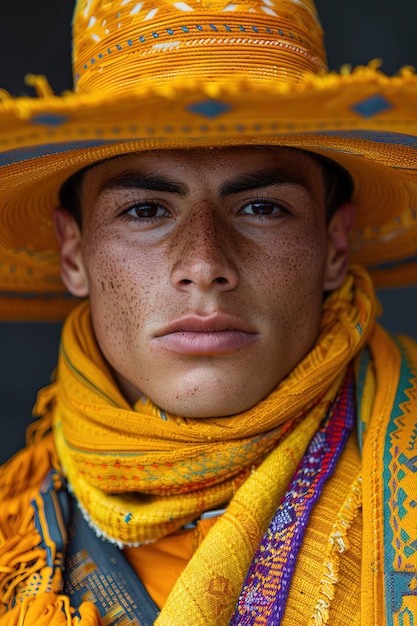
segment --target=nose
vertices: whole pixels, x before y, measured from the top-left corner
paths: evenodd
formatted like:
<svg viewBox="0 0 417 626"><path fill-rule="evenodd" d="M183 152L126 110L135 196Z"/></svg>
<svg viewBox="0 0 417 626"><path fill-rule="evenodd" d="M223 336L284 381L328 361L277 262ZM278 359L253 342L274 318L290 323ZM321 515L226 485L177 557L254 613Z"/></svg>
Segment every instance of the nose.
<svg viewBox="0 0 417 626"><path fill-rule="evenodd" d="M219 223L211 206L205 206L193 212L184 222L172 243L175 259L171 273L171 282L175 288L181 291L191 291L197 289L201 291L231 291L237 286L239 278L238 271L231 257L232 237L231 229L224 223Z"/></svg>

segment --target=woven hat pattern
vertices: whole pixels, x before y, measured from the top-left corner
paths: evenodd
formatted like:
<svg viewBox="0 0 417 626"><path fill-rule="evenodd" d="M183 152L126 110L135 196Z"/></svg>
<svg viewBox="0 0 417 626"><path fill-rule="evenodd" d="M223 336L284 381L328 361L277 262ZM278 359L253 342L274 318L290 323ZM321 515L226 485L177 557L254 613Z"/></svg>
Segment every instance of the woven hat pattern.
<svg viewBox="0 0 417 626"><path fill-rule="evenodd" d="M281 81L296 80L306 71L326 71L325 53L323 46L322 32L314 6L309 1L281 0L277 3L270 0L244 0L234 3L223 0L195 0L172 2L161 0L158 6L148 0L143 2L107 2L82 0L75 15L74 80L76 90L81 93L117 91L119 94L130 90L132 83L163 85L171 81L190 77L194 80L215 81L222 75L241 74L258 81L275 78ZM275 48L280 48L280 56L275 55ZM273 27L271 17L276 23Z"/></svg>

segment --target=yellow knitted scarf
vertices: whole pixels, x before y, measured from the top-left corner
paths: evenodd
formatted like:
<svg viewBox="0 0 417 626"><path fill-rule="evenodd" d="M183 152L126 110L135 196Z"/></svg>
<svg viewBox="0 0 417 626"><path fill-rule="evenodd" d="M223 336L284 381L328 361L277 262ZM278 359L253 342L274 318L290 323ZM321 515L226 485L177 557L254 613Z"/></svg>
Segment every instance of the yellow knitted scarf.
<svg viewBox="0 0 417 626"><path fill-rule="evenodd" d="M181 527L204 511L230 501L226 514L217 522L179 579L157 621L158 626L177 623L203 626L227 624L255 550L310 440L335 396L348 365L366 343L373 327L375 304L372 288L365 271L354 269L341 288L325 299L320 333L314 348L285 380L260 404L240 416L210 419L185 419L163 413L147 400L134 411L118 391L93 337L88 304L82 304L69 317L63 332L57 382L40 394L37 410L45 416L38 430L38 438L53 420L55 446L49 434L27 448L0 471L0 495L5 503L0 512L0 598L6 611L0 621L1 626L23 624L98 624L100 620L92 604L84 603L76 617L67 597L61 594L61 577L56 573L40 590L33 585L34 578L45 579L45 560L33 522L33 512L28 503L36 494L49 465L61 468L82 509L99 533L119 544L134 544L156 539ZM373 385L363 416L372 414ZM18 604L11 609L13 596Z"/></svg>
<svg viewBox="0 0 417 626"><path fill-rule="evenodd" d="M358 279L355 299L347 306L352 297L353 276L342 289L328 298L325 305L321 333L315 348L277 389L262 402L245 413L229 417L206 419L184 419L161 412L147 400L134 412L115 386L110 373L93 338L88 303L81 305L68 321L63 331L54 416L55 440L59 457L71 489L97 529L106 537L122 544L139 544L173 532L200 515L203 511L217 508L230 500L251 472L280 441L302 421L293 433L295 447L299 445L301 454L336 393L345 367L366 339L366 326L359 331L358 323L368 321L372 313L371 301L364 297Z"/></svg>

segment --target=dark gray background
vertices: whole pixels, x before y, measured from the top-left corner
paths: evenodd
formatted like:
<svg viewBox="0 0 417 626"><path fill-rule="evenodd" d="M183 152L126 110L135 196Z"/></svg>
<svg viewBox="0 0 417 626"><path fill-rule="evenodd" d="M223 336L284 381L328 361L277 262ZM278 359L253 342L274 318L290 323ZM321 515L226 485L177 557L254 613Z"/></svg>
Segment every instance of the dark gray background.
<svg viewBox="0 0 417 626"><path fill-rule="evenodd" d="M383 69L389 74L394 73L403 65L417 65L416 25L417 21L417 2L413 0L398 0L394 2L382 2L378 0L351 0L345 3L334 0L316 0L325 31L330 67L337 70L344 63L365 64L373 58L384 59ZM27 72L46 74L56 94L71 87L70 24L74 0L16 0L2 4L0 18L0 86L17 95L30 92L22 80ZM48 383L51 372L55 366L60 327L55 324L0 324L1 361L0 366L0 415L2 434L0 445L0 463L23 445L25 425L30 421L31 411L38 389ZM387 291L379 293L384 309L383 322L392 331L406 332L417 337L417 288Z"/></svg>

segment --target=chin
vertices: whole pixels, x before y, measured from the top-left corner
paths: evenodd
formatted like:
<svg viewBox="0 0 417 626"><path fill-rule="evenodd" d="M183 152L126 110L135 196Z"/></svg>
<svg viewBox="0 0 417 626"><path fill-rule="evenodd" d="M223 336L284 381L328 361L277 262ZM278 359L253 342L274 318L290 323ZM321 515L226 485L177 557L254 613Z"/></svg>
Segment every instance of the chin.
<svg viewBox="0 0 417 626"><path fill-rule="evenodd" d="M243 413L249 410L258 404L263 398L259 397L248 399L240 397L229 398L224 393L218 392L214 400L212 394L210 398L202 398L200 392L197 397L178 397L174 403L154 402L158 406L167 412L174 415L178 415L185 418L212 418L227 417Z"/></svg>

